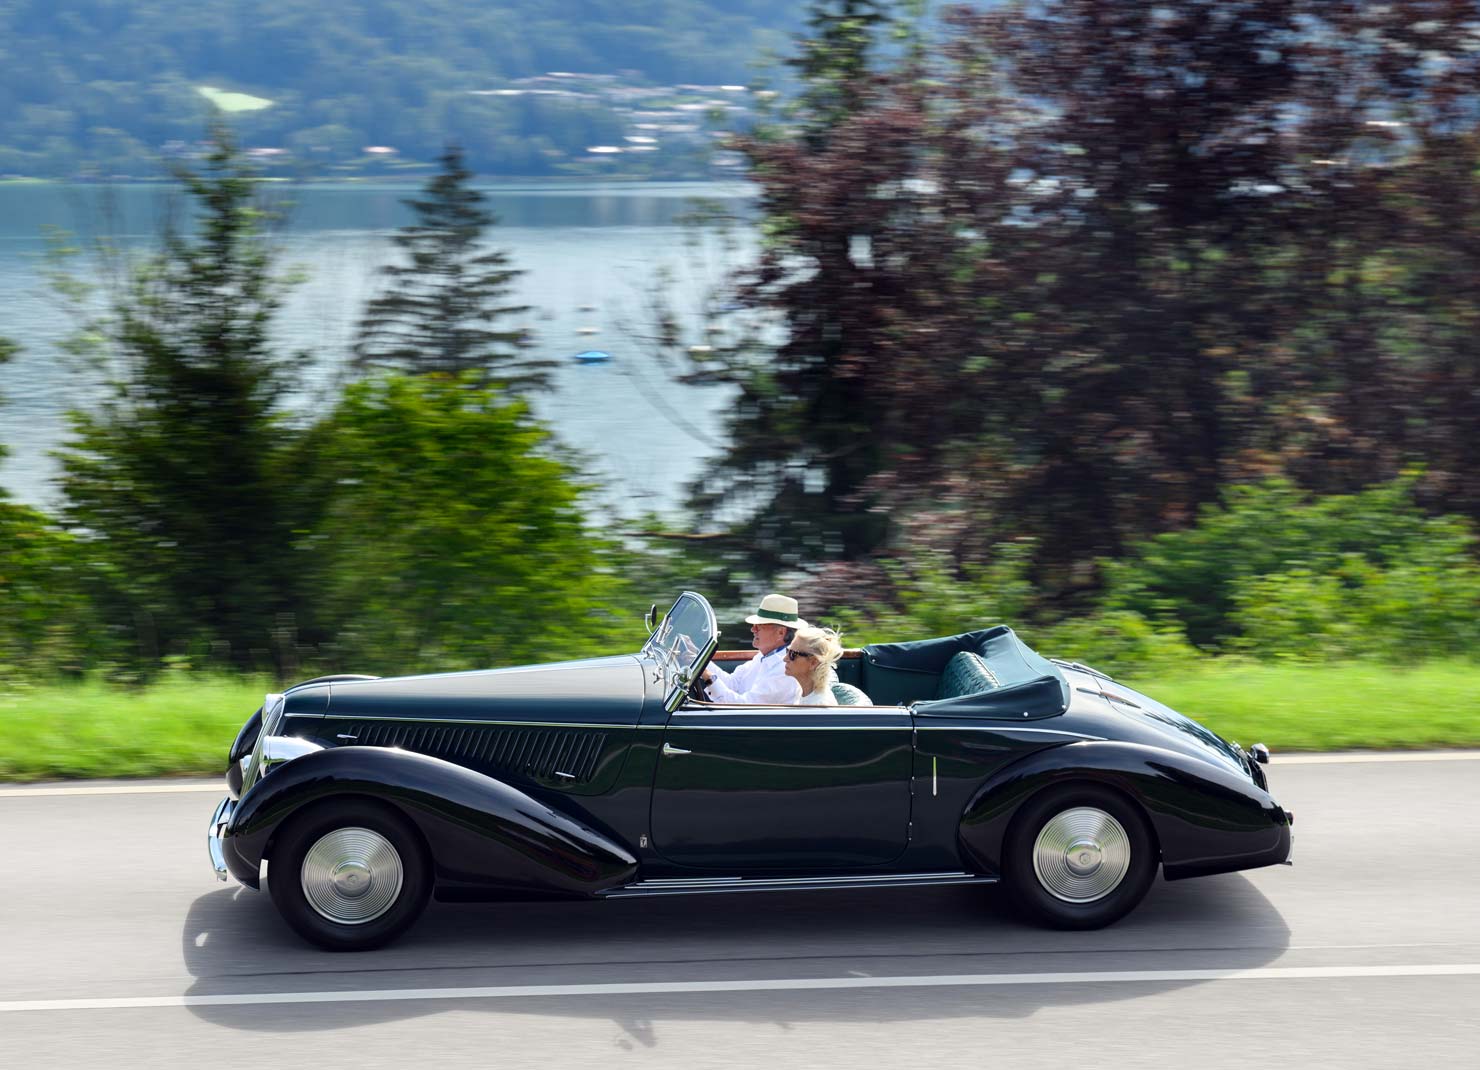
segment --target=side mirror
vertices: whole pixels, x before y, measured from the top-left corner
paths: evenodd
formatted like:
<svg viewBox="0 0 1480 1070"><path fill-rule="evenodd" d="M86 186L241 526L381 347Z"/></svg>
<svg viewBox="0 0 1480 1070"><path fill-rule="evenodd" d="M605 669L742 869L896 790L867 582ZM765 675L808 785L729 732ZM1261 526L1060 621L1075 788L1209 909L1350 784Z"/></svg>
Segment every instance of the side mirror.
<svg viewBox="0 0 1480 1070"><path fill-rule="evenodd" d="M646 614L644 620L650 636L656 629L658 617L658 608L657 604L652 604Z"/></svg>

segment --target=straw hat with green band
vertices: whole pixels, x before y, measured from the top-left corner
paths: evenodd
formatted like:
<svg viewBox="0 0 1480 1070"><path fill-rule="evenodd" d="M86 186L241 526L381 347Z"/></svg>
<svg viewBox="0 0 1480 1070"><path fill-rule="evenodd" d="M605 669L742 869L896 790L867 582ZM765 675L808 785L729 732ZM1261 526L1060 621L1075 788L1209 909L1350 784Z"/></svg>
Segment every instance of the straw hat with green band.
<svg viewBox="0 0 1480 1070"><path fill-rule="evenodd" d="M798 604L795 599L777 594L768 594L762 600L759 608L755 613L745 618L747 624L778 624L791 629L806 627L808 622L798 616Z"/></svg>

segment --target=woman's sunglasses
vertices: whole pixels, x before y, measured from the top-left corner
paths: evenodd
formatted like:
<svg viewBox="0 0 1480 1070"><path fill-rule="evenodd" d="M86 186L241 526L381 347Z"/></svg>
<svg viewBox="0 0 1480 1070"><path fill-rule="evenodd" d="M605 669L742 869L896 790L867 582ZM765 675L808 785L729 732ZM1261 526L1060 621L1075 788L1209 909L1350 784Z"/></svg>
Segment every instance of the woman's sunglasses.
<svg viewBox="0 0 1480 1070"><path fill-rule="evenodd" d="M815 659L816 655L809 652L792 649L788 648L787 652L787 657L789 661L794 661L802 657Z"/></svg>

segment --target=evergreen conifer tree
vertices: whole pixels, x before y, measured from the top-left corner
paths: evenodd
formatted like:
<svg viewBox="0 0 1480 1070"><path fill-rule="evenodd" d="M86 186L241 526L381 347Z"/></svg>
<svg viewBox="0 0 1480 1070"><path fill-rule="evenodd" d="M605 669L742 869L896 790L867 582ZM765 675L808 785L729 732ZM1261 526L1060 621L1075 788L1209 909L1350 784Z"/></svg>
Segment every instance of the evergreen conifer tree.
<svg viewBox="0 0 1480 1070"><path fill-rule="evenodd" d="M519 394L546 388L552 362L527 356L528 333L521 328L502 328L498 325L508 317L528 312L527 306L506 304L513 281L522 273L511 267L508 252L483 247L482 236L498 220L484 205L486 197L468 184L474 175L464 165L462 148L449 144L440 158L441 170L425 185L423 197L404 202L416 212L416 222L403 228L394 240L407 260L381 269L389 287L386 293L370 301L360 325L353 363L361 370L390 368L413 374L457 374L471 369Z"/></svg>
<svg viewBox="0 0 1480 1070"><path fill-rule="evenodd" d="M62 455L63 519L82 536L110 589L97 593L98 626L126 636L146 671L157 656L209 653L242 668L261 668L270 655L283 666L274 638L299 603L293 552L300 481L283 468L292 454L293 438L279 420L278 401L294 386L295 359L275 352L268 335L283 292L263 233L258 184L226 129L217 126L203 169L179 173L196 214L193 225L168 229L160 252L132 273L104 322L97 325L113 377L99 406L73 416L73 436Z"/></svg>
<svg viewBox="0 0 1480 1070"><path fill-rule="evenodd" d="M796 105L796 119L814 149L822 148L829 133L860 108L859 90L874 72L873 63L881 30L891 22L892 0L814 0L807 13L808 34L797 39L798 54L787 61L803 82L802 93Z"/></svg>

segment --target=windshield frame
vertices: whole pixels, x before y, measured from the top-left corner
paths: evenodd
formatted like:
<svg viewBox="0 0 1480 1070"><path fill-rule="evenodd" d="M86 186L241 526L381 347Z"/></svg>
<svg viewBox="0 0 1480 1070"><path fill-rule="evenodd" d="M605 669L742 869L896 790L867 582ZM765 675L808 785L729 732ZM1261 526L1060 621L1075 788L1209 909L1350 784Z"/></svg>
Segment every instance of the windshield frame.
<svg viewBox="0 0 1480 1070"><path fill-rule="evenodd" d="M718 646L719 630L713 609L704 597L696 592L685 591L675 601L642 648L641 654L656 660L664 672L669 692L665 705L670 713L681 701L690 684L697 676ZM680 639L693 649L693 656L689 657L680 650Z"/></svg>

